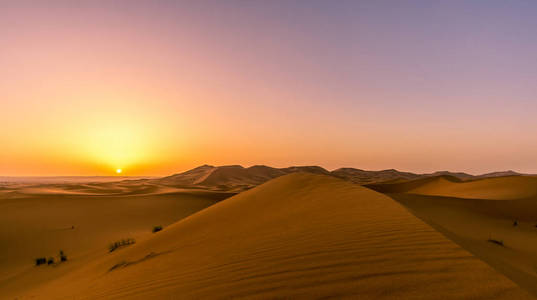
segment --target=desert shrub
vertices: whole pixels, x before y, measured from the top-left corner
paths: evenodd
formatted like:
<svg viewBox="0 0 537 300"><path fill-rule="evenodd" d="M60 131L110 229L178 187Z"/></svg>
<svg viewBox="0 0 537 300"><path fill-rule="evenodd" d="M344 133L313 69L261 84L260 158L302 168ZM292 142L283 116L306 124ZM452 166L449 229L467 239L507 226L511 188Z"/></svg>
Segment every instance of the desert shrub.
<svg viewBox="0 0 537 300"><path fill-rule="evenodd" d="M47 265L51 265L55 264L56 261L55 261L54 257L49 257L48 259L45 257L40 257L35 259L35 265L37 266L47 264ZM67 261L67 257L63 251L64 250L60 250L59 253L59 261L57 262L63 262Z"/></svg>
<svg viewBox="0 0 537 300"><path fill-rule="evenodd" d="M502 246L504 246L504 242L502 240L488 239L488 243L489 242Z"/></svg>
<svg viewBox="0 0 537 300"><path fill-rule="evenodd" d="M60 257L60 261L63 262L67 261L67 257L63 251L64 250L60 250L59 253Z"/></svg>
<svg viewBox="0 0 537 300"><path fill-rule="evenodd" d="M152 230L153 234L154 233L161 231L163 228L163 227L159 225L160 226L154 226Z"/></svg>
<svg viewBox="0 0 537 300"><path fill-rule="evenodd" d="M44 264L48 263L47 262L47 259L44 257L39 257L41 258L36 258L35 261L35 265L38 266Z"/></svg>
<svg viewBox="0 0 537 300"><path fill-rule="evenodd" d="M127 238L129 239L123 239L110 244L109 248L109 252L112 252L121 247L122 247L134 244L135 242L135 240L131 238Z"/></svg>

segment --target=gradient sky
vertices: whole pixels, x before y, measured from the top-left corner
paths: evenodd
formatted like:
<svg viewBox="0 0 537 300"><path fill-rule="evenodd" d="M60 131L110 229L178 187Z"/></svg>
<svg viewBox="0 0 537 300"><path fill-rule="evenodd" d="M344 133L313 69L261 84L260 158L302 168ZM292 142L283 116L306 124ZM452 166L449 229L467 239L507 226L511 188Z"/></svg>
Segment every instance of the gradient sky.
<svg viewBox="0 0 537 300"><path fill-rule="evenodd" d="M0 175L109 175L121 167L126 175L167 175L205 163L282 166L312 164L332 169L345 166L367 169L394 168L417 172L456 170L478 173L510 169L537 174L537 2L533 1L447 1L27 1L0 1Z"/></svg>

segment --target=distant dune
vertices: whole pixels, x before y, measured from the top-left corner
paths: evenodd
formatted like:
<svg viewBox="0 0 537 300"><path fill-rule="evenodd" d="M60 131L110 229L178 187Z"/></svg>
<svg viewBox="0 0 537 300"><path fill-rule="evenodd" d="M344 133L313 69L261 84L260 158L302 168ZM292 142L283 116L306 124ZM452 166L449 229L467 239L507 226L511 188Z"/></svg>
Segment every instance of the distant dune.
<svg viewBox="0 0 537 300"><path fill-rule="evenodd" d="M449 182L458 183L463 181L457 177L452 176L448 175L441 175L434 177L426 177L413 180L408 180L390 181L384 182L365 185L367 187L379 192L386 193L410 193L418 189L423 189L423 188L431 185L435 185L439 182Z"/></svg>
<svg viewBox="0 0 537 300"><path fill-rule="evenodd" d="M154 178L151 176L48 176L34 177L28 176L16 177L0 176L0 184L5 183L22 183L45 184L54 184L77 183L87 183L110 182L115 182L123 180L132 180L147 179Z"/></svg>
<svg viewBox="0 0 537 300"><path fill-rule="evenodd" d="M359 184L365 184L377 182L383 182L397 180L410 180L420 178L421 176L417 174L406 172L402 172L392 169L388 170L374 171L367 171L358 169L350 168L341 168L330 172L333 176L347 180Z"/></svg>
<svg viewBox="0 0 537 300"><path fill-rule="evenodd" d="M26 297L53 298L108 298L165 299L174 297L203 299L212 298L320 298L328 296L340 298L386 299L459 299L464 298L525 299L530 297L513 283L426 225L388 197L365 188L330 176L301 173L295 173L278 178L200 211L129 247L110 254L103 251L99 257L43 286L25 294Z"/></svg>
<svg viewBox="0 0 537 300"><path fill-rule="evenodd" d="M149 182L167 186L187 188L199 188L224 191L239 192L252 188L277 177L296 172L304 172L318 174L329 175L362 185L398 181L405 181L442 176L448 176L457 178L461 180L472 180L491 177L502 176L514 176L523 175L512 171L498 172L475 176L466 173L442 171L429 174L416 174L408 172L403 172L393 169L377 171L370 171L352 168L341 168L330 172L318 166L297 166L285 168L276 168L260 165L245 168L239 165L220 166L218 167L208 165L204 165L185 172L161 178L149 180Z"/></svg>
<svg viewBox="0 0 537 300"><path fill-rule="evenodd" d="M18 189L20 185L38 185L41 189L43 184L54 185L59 188L52 187L57 193L67 185L84 184L94 184L94 186L105 183L115 183L121 181L134 183L132 185L145 182L154 185L183 188L193 188L233 192L240 192L252 188L277 177L296 172L304 172L316 174L330 175L362 185L380 183L409 181L417 179L444 176L454 177L463 180L471 180L494 177L517 176L525 175L512 171L495 172L476 176L460 172L441 171L429 174L418 174L400 171L393 169L373 171L350 168L340 168L330 172L320 166L295 166L284 168L277 168L261 165L257 165L246 168L239 165L217 166L203 165L187 171L162 178L154 177L103 176L69 176L47 177L0 177L0 192L11 187Z"/></svg>
<svg viewBox="0 0 537 300"><path fill-rule="evenodd" d="M457 178L449 176L440 176L393 184L379 184L376 189L385 192L403 192L416 194L465 198L473 198L495 200L511 200L528 198L537 196L537 176L520 176L494 177L462 182ZM370 186L375 190L375 185Z"/></svg>
<svg viewBox="0 0 537 300"><path fill-rule="evenodd" d="M317 166L298 166L279 169L260 165L245 168L239 165L222 166L218 167L204 165L185 172L159 179L152 180L152 182L168 186L181 187L195 187L207 189L218 190L233 191L237 192L249 189L277 177L296 172L304 172L320 174L331 174L326 170Z"/></svg>

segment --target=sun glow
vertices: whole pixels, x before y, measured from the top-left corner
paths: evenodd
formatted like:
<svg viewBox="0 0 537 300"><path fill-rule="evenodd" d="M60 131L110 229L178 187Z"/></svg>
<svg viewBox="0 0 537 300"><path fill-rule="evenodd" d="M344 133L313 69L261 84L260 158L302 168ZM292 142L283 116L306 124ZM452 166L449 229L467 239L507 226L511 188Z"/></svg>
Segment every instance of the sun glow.
<svg viewBox="0 0 537 300"><path fill-rule="evenodd" d="M97 169L98 173L105 174L111 170L118 175L123 173L123 169L128 168L130 174L136 174L144 166L156 164L158 145L163 143L160 129L157 125L150 126L146 125L158 123L149 118L145 118L138 111L128 111L111 116L107 113L102 113L97 116L92 115L79 121L76 129L69 133L68 141L73 141L70 147L80 158ZM97 123L90 121L95 118L101 121ZM111 110L116 111L120 108L109 108Z"/></svg>

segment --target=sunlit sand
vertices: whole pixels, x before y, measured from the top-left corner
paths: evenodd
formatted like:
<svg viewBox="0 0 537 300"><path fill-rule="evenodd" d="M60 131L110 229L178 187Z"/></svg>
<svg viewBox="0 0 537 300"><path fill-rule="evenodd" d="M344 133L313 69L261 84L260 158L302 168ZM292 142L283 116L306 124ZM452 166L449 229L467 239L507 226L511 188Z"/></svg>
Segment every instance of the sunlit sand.
<svg viewBox="0 0 537 300"><path fill-rule="evenodd" d="M417 175L415 180L401 179L394 183L393 172L386 178L379 178L379 172L370 172L371 180L378 183L365 187L341 178L341 170L330 172L318 167L297 167L278 169L265 166L246 168L235 166L223 167L203 166L184 173L158 179L141 179L116 182L44 184L20 183L4 183L0 196L0 239L8 246L0 249L0 293L8 298L31 299L112 298L157 299L181 296L187 298L313 298L327 296L373 298L435 298L438 294L447 299L476 298L520 299L534 296L537 279L532 266L537 262L532 235L536 229L530 211L534 207L528 197L537 195L533 177L513 176L464 182L454 177ZM54 257L54 264L36 266L33 259ZM353 174L359 173L363 181L369 171L346 170ZM61 249L67 259L62 262L58 254Z"/></svg>

